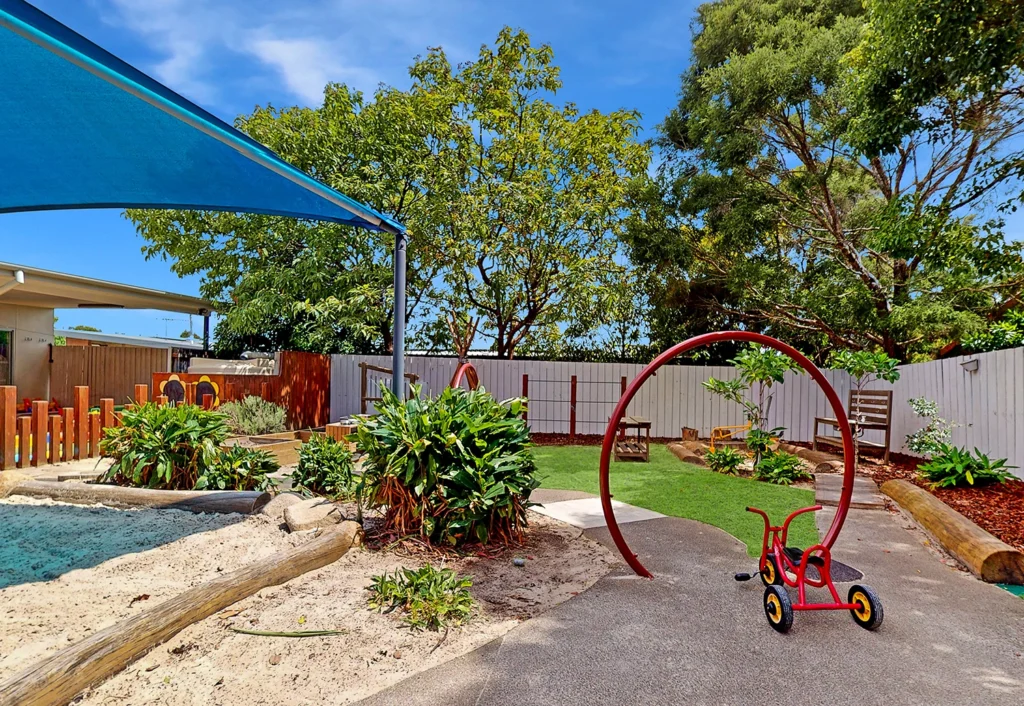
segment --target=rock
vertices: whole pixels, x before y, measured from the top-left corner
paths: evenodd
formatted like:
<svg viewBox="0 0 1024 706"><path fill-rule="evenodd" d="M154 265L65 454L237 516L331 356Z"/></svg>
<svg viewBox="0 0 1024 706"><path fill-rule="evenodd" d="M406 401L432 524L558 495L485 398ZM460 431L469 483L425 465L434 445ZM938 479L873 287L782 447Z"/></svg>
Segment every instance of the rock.
<svg viewBox="0 0 1024 706"><path fill-rule="evenodd" d="M291 532L311 530L338 524L345 519L341 509L326 499L320 498L310 498L285 508L283 516Z"/></svg>
<svg viewBox="0 0 1024 706"><path fill-rule="evenodd" d="M287 508L295 505L304 501L304 497L300 493L292 492L285 492L277 495L266 505L262 508L261 513L275 520L283 520L284 513Z"/></svg>
<svg viewBox="0 0 1024 706"><path fill-rule="evenodd" d="M23 473L8 470L0 473L0 498L6 497L16 485L22 482L33 480L33 477Z"/></svg>

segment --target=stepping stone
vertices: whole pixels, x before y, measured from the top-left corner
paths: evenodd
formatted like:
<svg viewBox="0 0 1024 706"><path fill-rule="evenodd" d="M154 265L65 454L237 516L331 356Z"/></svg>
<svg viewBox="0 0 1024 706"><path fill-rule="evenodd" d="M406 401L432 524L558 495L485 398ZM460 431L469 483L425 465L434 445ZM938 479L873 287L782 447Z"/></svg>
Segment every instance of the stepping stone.
<svg viewBox="0 0 1024 706"><path fill-rule="evenodd" d="M283 512L283 518L291 532L306 531L326 527L340 523L345 519L341 509L329 500L314 497L291 505L285 508Z"/></svg>
<svg viewBox="0 0 1024 706"><path fill-rule="evenodd" d="M884 496L879 492L876 484L871 479L862 477L855 477L853 493L850 507L854 509L885 509ZM843 474L815 474L815 498L817 504L828 506L838 506L843 482Z"/></svg>
<svg viewBox="0 0 1024 706"><path fill-rule="evenodd" d="M580 528L587 529L606 526L600 498L595 497L548 503L542 506L530 508L531 510ZM617 501L612 500L616 521L621 524L665 517L665 515Z"/></svg>

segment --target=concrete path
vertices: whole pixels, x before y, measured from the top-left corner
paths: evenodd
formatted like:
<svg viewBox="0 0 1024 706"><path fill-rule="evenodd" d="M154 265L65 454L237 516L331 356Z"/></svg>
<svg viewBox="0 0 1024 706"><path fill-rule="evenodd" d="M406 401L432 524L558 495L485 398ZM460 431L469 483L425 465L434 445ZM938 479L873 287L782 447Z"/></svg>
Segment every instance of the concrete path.
<svg viewBox="0 0 1024 706"><path fill-rule="evenodd" d="M872 479L860 476L855 476L851 507L858 509L876 509L880 510L885 508L884 496L879 492L877 485ZM816 503L827 506L838 506L842 488L843 474L815 474L815 483Z"/></svg>
<svg viewBox="0 0 1024 706"><path fill-rule="evenodd" d="M579 493L582 497L560 499L556 496L539 493L540 497L533 497L534 502L541 503L531 509L536 512L584 529L605 527L606 523L600 499L589 494ZM617 523L621 525L627 523L661 518L666 517L659 513L617 501L611 500Z"/></svg>
<svg viewBox="0 0 1024 706"><path fill-rule="evenodd" d="M858 628L846 612L798 613L791 633L782 636L769 629L761 608L761 582L735 583L732 573L756 568L739 541L714 528L689 520L662 518L624 524L621 531L656 577L653 581L636 578L625 567L603 578L590 590L525 623L484 648L412 678L361 703L368 705L548 705L625 706L635 704L827 704L861 706L868 704L1024 704L1024 601L997 587L981 583L941 563L924 545L922 536L903 527L900 518L887 512L853 511L836 548L836 557L862 570L885 604L885 623L877 633ZM609 542L606 528L584 530L594 540ZM828 526L833 510L819 512L819 528Z"/></svg>

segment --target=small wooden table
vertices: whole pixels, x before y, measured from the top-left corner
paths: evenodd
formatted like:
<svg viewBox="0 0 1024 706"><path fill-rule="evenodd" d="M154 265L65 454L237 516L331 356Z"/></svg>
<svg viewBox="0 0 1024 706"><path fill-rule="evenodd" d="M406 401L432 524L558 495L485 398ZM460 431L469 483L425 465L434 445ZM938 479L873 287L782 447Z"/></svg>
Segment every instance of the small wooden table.
<svg viewBox="0 0 1024 706"><path fill-rule="evenodd" d="M618 426L618 435L614 449L614 460L640 460L649 463L649 450L651 423L649 419L633 416L627 416L620 420ZM629 434L631 430L635 432L635 436L631 439Z"/></svg>

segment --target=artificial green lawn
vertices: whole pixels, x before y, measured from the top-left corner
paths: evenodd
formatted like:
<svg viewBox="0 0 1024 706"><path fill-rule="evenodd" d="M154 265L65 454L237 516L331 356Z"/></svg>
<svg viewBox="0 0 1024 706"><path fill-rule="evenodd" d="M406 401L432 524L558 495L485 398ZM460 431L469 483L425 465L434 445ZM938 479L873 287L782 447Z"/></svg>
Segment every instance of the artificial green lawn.
<svg viewBox="0 0 1024 706"><path fill-rule="evenodd" d="M764 523L760 516L745 511L746 506L754 506L766 511L774 524L780 524L791 511L814 504L813 491L774 485L750 479L725 475L679 461L665 446L651 444L649 462L615 462L611 464L610 478L613 497L617 500L668 515L700 521L720 528L744 542L751 556L760 554ZM542 488L599 492L599 470L600 448L595 446L540 446L533 449ZM819 541L812 512L797 518L791 525L788 544L804 548Z"/></svg>

